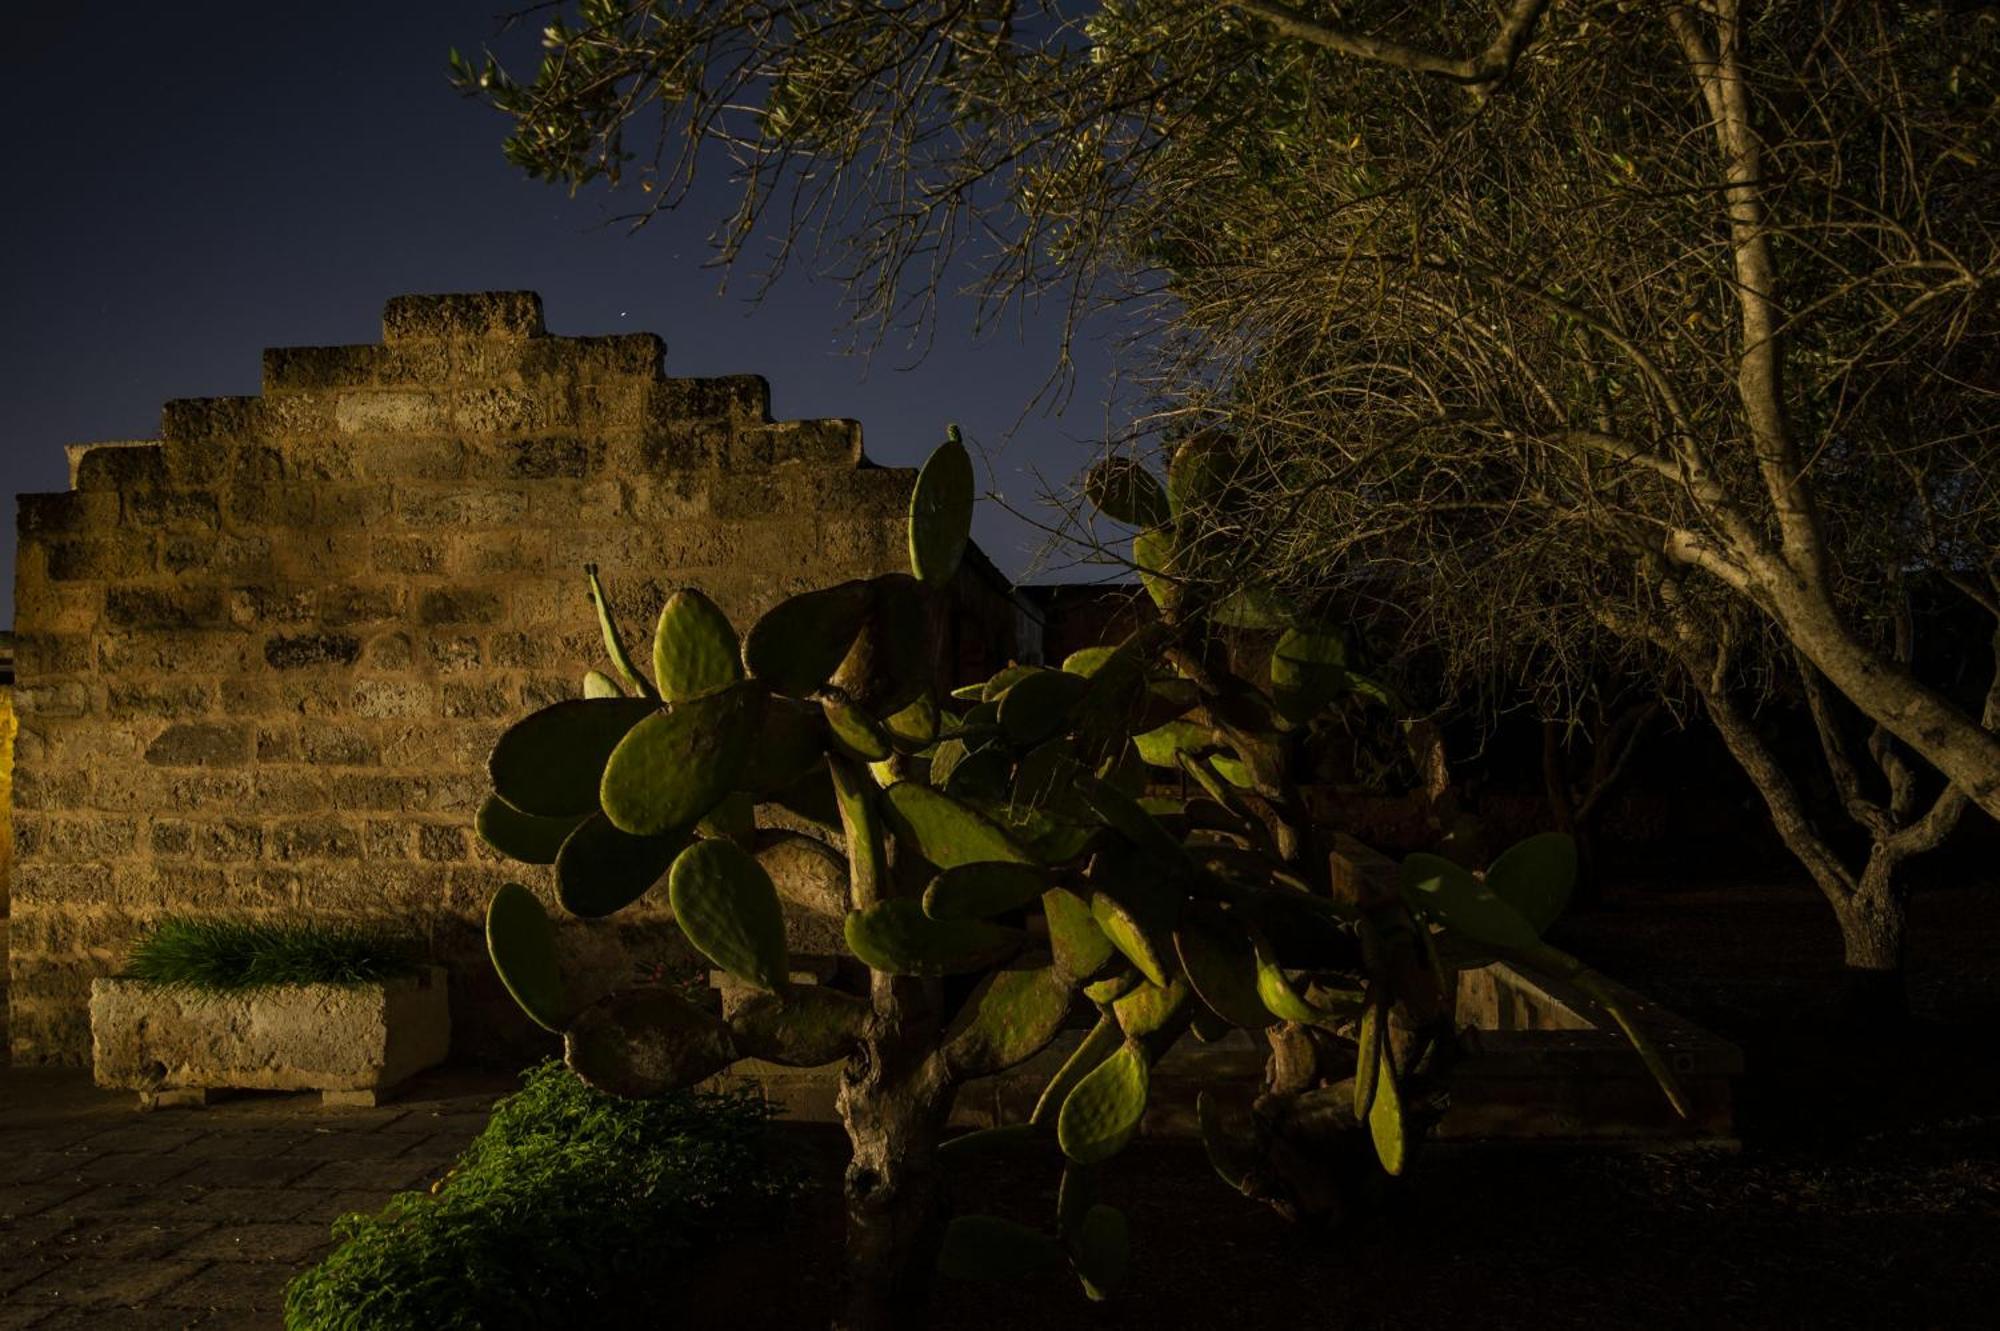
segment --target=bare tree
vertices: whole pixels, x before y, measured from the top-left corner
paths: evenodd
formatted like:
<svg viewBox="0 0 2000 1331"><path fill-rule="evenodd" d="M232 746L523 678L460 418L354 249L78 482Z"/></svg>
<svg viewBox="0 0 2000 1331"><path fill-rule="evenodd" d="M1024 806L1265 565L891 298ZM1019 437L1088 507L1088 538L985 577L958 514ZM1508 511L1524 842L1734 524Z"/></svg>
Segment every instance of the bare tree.
<svg viewBox="0 0 2000 1331"><path fill-rule="evenodd" d="M1070 320L1108 306L1133 334L1155 394L1130 443L1224 424L1239 442L1230 501L1205 513L1177 579L1273 583L1298 596L1353 600L1441 651L1449 682L1512 674L1565 717L1592 671L1677 680L1701 695L1792 846L1833 900L1858 969L1885 970L1902 926L1895 866L1940 839L1968 804L2000 815L2000 745L1987 710L1919 678L1894 628L1903 579L1935 575L1989 607L2000 226L2000 19L1991 5L1852 0L1447 3L917 0L908 3L589 0L575 26L552 25L535 79L461 62L460 77L517 121L508 151L530 172L572 182L639 179L647 211L684 202L697 170L723 165L742 187L720 253L733 261L764 225L848 285L864 320L924 324L961 271L989 313L1050 293ZM1859 873L1836 871L1797 829L1789 780L1734 710L1742 680L1801 670L1830 735L1841 707L1868 729L1888 793L1867 794L1841 743L1826 755L1878 850Z"/></svg>

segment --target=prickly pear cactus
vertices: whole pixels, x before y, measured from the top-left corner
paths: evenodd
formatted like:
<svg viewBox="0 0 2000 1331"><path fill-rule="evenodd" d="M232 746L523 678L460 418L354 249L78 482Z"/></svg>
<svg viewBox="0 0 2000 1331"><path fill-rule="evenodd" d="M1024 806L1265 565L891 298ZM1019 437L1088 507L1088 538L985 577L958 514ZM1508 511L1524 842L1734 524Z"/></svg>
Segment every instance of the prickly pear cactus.
<svg viewBox="0 0 2000 1331"><path fill-rule="evenodd" d="M1200 1116L1218 1171L1233 1185L1291 1211L1337 1207L1357 1150L1377 1174L1401 1172L1434 1112L1452 1037L1450 956L1487 952L1590 982L1588 972L1540 940L1567 895L1574 857L1562 838L1530 838L1479 874L1436 856L1411 856L1398 882L1356 899L1333 891L1326 835L1309 824L1288 773L1309 720L1338 699L1388 695L1348 665L1335 634L1261 598L1206 612L1172 585L1176 513L1225 481L1219 445L1183 449L1165 486L1133 463L1093 477L1089 489L1112 518L1143 525L1136 552L1165 614L1121 643L944 692L940 601L964 551L973 505L971 464L954 432L919 474L909 515L912 570L810 592L777 605L742 634L697 590L675 593L658 617L650 678L640 672L589 573L612 669L587 676L582 696L524 717L496 745L479 833L507 857L556 868L556 900L572 915L597 919L662 885L691 945L757 995L725 1016L668 989L630 988L566 1010L558 941L538 897L515 883L496 893L487 922L492 964L532 1018L564 1033L568 1062L585 1079L624 1095L659 1095L751 1057L803 1067L845 1059L840 1108L855 1150L847 1181L853 1327L904 1322L931 1265L953 1276L1006 1278L1067 1267L1090 1299L1108 1296L1129 1264L1126 1218L1098 1195L1098 1172L1140 1129L1156 1063L1179 1039L1248 1031L1270 1043L1268 1088L1247 1126L1204 1101ZM940 1211L939 1173L953 1156L987 1149L1047 1160L1058 1195L1050 1228ZM957 1086L1026 1063L1072 1024L1090 1026L1025 1123L942 1141ZM864 986L794 984L781 912L835 909ZM1203 648L1215 621L1283 628L1269 689L1241 678ZM781 890L767 866L783 863L812 882ZM1641 1047L1671 1096L1672 1077Z"/></svg>

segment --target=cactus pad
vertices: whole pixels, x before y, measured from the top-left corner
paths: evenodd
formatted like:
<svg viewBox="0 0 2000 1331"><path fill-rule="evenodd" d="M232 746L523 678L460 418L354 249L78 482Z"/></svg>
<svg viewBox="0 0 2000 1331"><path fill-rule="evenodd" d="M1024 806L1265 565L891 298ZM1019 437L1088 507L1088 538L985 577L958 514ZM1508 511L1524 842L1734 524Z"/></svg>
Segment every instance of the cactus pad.
<svg viewBox="0 0 2000 1331"><path fill-rule="evenodd" d="M969 538L974 499L975 480L970 458L954 427L947 441L934 450L919 474L912 493L908 522L909 561L912 574L928 587L943 587L957 571Z"/></svg>
<svg viewBox="0 0 2000 1331"><path fill-rule="evenodd" d="M638 838L621 831L600 813L585 819L564 843L555 861L558 901L570 914L588 919L607 916L635 902L662 879L689 839L685 834Z"/></svg>
<svg viewBox="0 0 2000 1331"><path fill-rule="evenodd" d="M945 1032L943 1050L952 1068L963 1077L989 1076L1020 1064L1044 1049L1062 1028L1070 1009L1072 992L1067 981L1049 965L999 969L982 979Z"/></svg>
<svg viewBox="0 0 2000 1331"><path fill-rule="evenodd" d="M1165 952L1150 929L1144 926L1133 911L1104 892L1095 892L1091 899L1091 910L1094 921L1105 937L1152 983L1164 987L1170 982Z"/></svg>
<svg viewBox="0 0 2000 1331"><path fill-rule="evenodd" d="M969 1131L941 1142L936 1150L941 1162L1038 1146L1044 1141L1044 1133L1033 1125L1026 1123L1015 1123L992 1128Z"/></svg>
<svg viewBox="0 0 2000 1331"><path fill-rule="evenodd" d="M626 1098L650 1098L688 1087L725 1069L739 1057L727 1029L716 1016L692 1005L675 990L664 986L648 986L617 991L584 1010L564 1033L565 1061L584 1081L599 1090Z"/></svg>
<svg viewBox="0 0 2000 1331"><path fill-rule="evenodd" d="M1407 1152L1406 1129L1400 1090L1386 1043L1381 1041L1378 1045L1378 1075L1367 1118L1371 1140L1384 1171L1393 1176L1403 1173Z"/></svg>
<svg viewBox="0 0 2000 1331"><path fill-rule="evenodd" d="M1056 966L1073 980L1086 980L1099 972L1117 949L1097 925L1088 903L1065 888L1053 888L1043 894L1043 909Z"/></svg>
<svg viewBox="0 0 2000 1331"><path fill-rule="evenodd" d="M533 1021L551 1031L563 1030L570 1012L556 963L553 932L546 911L532 891L516 883L504 883L489 901L485 928L487 948L496 972L513 999Z"/></svg>
<svg viewBox="0 0 2000 1331"><path fill-rule="evenodd" d="M1014 953L1025 938L1021 931L971 919L940 921L928 919L918 901L899 897L847 914L843 932L849 951L872 968L889 974L932 977L982 970Z"/></svg>
<svg viewBox="0 0 2000 1331"><path fill-rule="evenodd" d="M928 885L922 898L924 913L934 920L987 918L1024 905L1041 897L1047 886L1047 875L1036 866L1005 863L971 863L941 871Z"/></svg>
<svg viewBox="0 0 2000 1331"><path fill-rule="evenodd" d="M1577 876L1577 856L1574 842L1566 834L1550 832L1531 836L1510 847L1494 861L1485 874L1485 886L1524 916L1539 936L1558 920L1568 904Z"/></svg>
<svg viewBox="0 0 2000 1331"><path fill-rule="evenodd" d="M1054 1238L1028 1226L995 1216L974 1214L954 1217L946 1228L938 1260L938 1273L950 1279L985 1281L1013 1280L1061 1267L1064 1261L1064 1250Z"/></svg>
<svg viewBox="0 0 2000 1331"><path fill-rule="evenodd" d="M1464 868L1441 856L1415 852L1404 859L1399 869L1399 888L1406 904L1475 943L1509 950L1533 949L1540 941L1538 932L1525 916Z"/></svg>
<svg viewBox="0 0 2000 1331"><path fill-rule="evenodd" d="M907 837L929 863L941 870L973 863L1034 863L1033 856L1014 839L993 822L960 801L919 783L904 781L890 786L883 792L883 802L889 818L899 836Z"/></svg>
<svg viewBox="0 0 2000 1331"><path fill-rule="evenodd" d="M623 688L614 680L603 672L594 669L586 671L582 683L584 699L594 699L617 698L625 696Z"/></svg>
<svg viewBox="0 0 2000 1331"><path fill-rule="evenodd" d="M1129 1267L1131 1246L1129 1224L1123 1211L1109 1205L1100 1203L1090 1207L1083 1216L1072 1245L1072 1261L1087 1296L1093 1302L1105 1300L1123 1282Z"/></svg>
<svg viewBox="0 0 2000 1331"><path fill-rule="evenodd" d="M1136 1133L1146 1107L1150 1073L1145 1051L1137 1041L1128 1039L1113 1053L1080 1079L1063 1102L1057 1120L1058 1141L1065 1155L1079 1164L1097 1164L1120 1152Z"/></svg>
<svg viewBox="0 0 2000 1331"><path fill-rule="evenodd" d="M640 722L619 743L604 767L599 793L604 813L619 829L636 836L655 836L690 828L739 785L756 741L763 694L755 685L739 685L721 692L668 705Z"/></svg>
<svg viewBox="0 0 2000 1331"><path fill-rule="evenodd" d="M494 791L516 810L531 815L554 818L578 817L598 811L600 781L611 753L634 727L659 711L657 704L644 698L565 700L531 713L502 734L488 760Z"/></svg>
<svg viewBox="0 0 2000 1331"><path fill-rule="evenodd" d="M704 593L688 587L670 595L661 612L654 639L653 666L661 698L673 703L716 692L742 680L737 634L725 615Z"/></svg>
<svg viewBox="0 0 2000 1331"><path fill-rule="evenodd" d="M1158 480L1144 465L1133 459L1112 458L1100 461L1089 469L1084 480L1085 495L1098 510L1118 523L1141 528L1154 526L1167 521L1170 516L1166 492Z"/></svg>
<svg viewBox="0 0 2000 1331"><path fill-rule="evenodd" d="M1132 539L1132 560L1139 578L1149 596L1162 611L1171 609L1178 598L1178 586L1173 577L1175 560L1175 542L1171 526L1161 526L1142 531Z"/></svg>
<svg viewBox="0 0 2000 1331"><path fill-rule="evenodd" d="M673 863L669 876L669 897L678 923L691 944L711 961L741 981L768 990L782 989L788 981L788 962L782 908L770 876L750 853L728 840L703 840L685 849Z"/></svg>
<svg viewBox="0 0 2000 1331"><path fill-rule="evenodd" d="M822 769L822 759L829 743L827 725L820 707L781 695L770 695L765 699L761 729L751 753L743 777L743 787L755 794L774 796Z"/></svg>
<svg viewBox="0 0 2000 1331"><path fill-rule="evenodd" d="M1068 715L1092 685L1088 678L1064 671L1042 669L1018 679L1001 700L997 717L1009 743L1022 747L1039 743L1062 730Z"/></svg>
<svg viewBox="0 0 2000 1331"><path fill-rule="evenodd" d="M871 1010L864 999L820 986L803 984L781 993L754 994L729 1017L727 1023L743 1053L790 1067L819 1067L845 1058L856 1048L867 1026Z"/></svg>
<svg viewBox="0 0 2000 1331"><path fill-rule="evenodd" d="M1128 1039L1140 1039L1164 1028L1187 1004L1190 992L1184 977L1175 976L1165 988L1149 982L1132 989L1111 1003L1114 1015Z"/></svg>
<svg viewBox="0 0 2000 1331"><path fill-rule="evenodd" d="M638 673L628 653L598 576L596 564L587 564L584 571L590 596L598 618L602 637L606 651L619 675L634 693L647 698L656 697L652 684Z"/></svg>
<svg viewBox="0 0 2000 1331"><path fill-rule="evenodd" d="M920 583L906 574L892 573L869 580L869 607L856 636L832 677L832 682L855 703L876 716L886 716L901 710L928 689L934 679L933 646L929 601Z"/></svg>
<svg viewBox="0 0 2000 1331"><path fill-rule="evenodd" d="M1263 1029L1276 1019L1262 1001L1258 984L1258 969L1254 950L1248 938L1225 921L1184 918L1173 934L1178 958L1194 991L1205 1005L1229 1024L1251 1030Z"/></svg>
<svg viewBox="0 0 2000 1331"><path fill-rule="evenodd" d="M496 795L488 795L475 817L475 829L485 843L499 853L518 862L544 865L554 863L563 841L583 819L579 817L544 818L520 812Z"/></svg>
<svg viewBox="0 0 2000 1331"><path fill-rule="evenodd" d="M848 756L864 763L874 763L888 758L892 751L891 736L883 724L860 707L850 703L829 698L821 702L828 733L834 745Z"/></svg>
<svg viewBox="0 0 2000 1331"><path fill-rule="evenodd" d="M825 684L841 664L869 614L874 594L869 582L857 580L793 596L765 613L753 626L743 644L743 660L751 675L780 693L798 697L808 696Z"/></svg>

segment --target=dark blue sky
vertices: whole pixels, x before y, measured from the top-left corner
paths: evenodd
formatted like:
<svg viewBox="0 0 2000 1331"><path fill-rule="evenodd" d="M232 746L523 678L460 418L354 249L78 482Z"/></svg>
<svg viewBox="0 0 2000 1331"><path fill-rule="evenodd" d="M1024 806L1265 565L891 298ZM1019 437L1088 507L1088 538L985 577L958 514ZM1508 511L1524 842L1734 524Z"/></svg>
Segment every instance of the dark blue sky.
<svg viewBox="0 0 2000 1331"><path fill-rule="evenodd" d="M1019 505L1033 502L1033 470L1066 478L1088 459L1088 439L1101 435L1109 356L1093 345L1079 348L1077 389L1064 415L1018 418L1054 365L1056 316L973 340L970 302L947 302L938 339L915 369L893 340L869 364L848 355L838 289L791 278L759 308L747 303L748 279L720 296L704 238L728 201L717 180L693 207L633 234L605 220L631 204L600 192L580 197L521 178L499 155L506 119L453 93L444 75L447 48L473 52L495 35L505 0L438 0L291 5L200 0L186 5L17 6L0 56L0 99L10 131L9 202L0 212L5 259L0 489L10 494L65 488L64 443L154 437L164 399L257 392L262 346L378 341L381 303L395 292L530 288L541 292L551 331L573 335L644 329L665 337L670 374L764 373L779 417L848 416L863 421L868 454L887 464L916 463L953 419L990 458L995 488ZM1041 542L1034 530L986 504L975 534L1005 570L1020 575ZM14 541L8 538L0 578L0 623L12 623Z"/></svg>

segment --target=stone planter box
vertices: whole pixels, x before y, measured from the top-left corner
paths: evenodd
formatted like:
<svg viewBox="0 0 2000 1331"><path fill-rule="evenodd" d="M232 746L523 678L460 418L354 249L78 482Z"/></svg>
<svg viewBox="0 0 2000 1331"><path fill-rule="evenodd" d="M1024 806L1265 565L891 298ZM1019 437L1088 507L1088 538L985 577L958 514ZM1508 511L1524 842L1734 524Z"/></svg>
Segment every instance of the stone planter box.
<svg viewBox="0 0 2000 1331"><path fill-rule="evenodd" d="M372 984L284 986L230 995L191 994L118 977L93 980L90 1003L94 1075L98 1086L139 1091L142 1107L173 1103L203 1103L211 1090L319 1090L328 1104L374 1105L417 1072L443 1061L449 1049L449 1013L444 968L428 967L416 975Z"/></svg>

